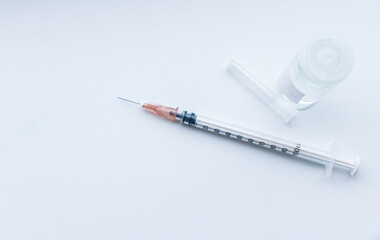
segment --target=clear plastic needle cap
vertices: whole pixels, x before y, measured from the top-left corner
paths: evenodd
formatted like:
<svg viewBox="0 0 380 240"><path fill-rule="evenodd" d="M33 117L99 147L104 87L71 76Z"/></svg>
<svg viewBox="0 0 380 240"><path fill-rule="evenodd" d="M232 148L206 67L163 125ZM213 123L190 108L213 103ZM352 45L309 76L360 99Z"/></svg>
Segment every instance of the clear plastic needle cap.
<svg viewBox="0 0 380 240"><path fill-rule="evenodd" d="M261 99L278 115L287 123L297 114L297 110L288 103L280 96L274 93L262 84L258 79L253 76L240 65L236 60L232 60L227 66L227 70L229 71L256 95Z"/></svg>

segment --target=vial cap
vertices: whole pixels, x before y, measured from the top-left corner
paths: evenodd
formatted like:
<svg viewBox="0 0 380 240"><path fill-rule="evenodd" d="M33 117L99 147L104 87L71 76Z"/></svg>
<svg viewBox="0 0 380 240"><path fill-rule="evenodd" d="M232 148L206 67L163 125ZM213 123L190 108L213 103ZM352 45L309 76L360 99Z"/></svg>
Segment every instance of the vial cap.
<svg viewBox="0 0 380 240"><path fill-rule="evenodd" d="M353 58L352 53L349 47L342 39L332 36L322 36L324 35L313 38L306 46L305 49L299 57L301 61L299 61L306 75L316 84L326 87L336 84L346 78L351 71L353 64Z"/></svg>

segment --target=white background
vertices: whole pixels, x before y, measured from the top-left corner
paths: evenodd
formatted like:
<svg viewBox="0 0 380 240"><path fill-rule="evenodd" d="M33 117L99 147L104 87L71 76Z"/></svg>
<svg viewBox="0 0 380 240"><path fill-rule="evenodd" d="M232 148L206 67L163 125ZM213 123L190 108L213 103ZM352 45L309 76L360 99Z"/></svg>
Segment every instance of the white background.
<svg viewBox="0 0 380 240"><path fill-rule="evenodd" d="M380 161L378 152L380 133L380 73L379 69L380 43L380 0L348 1L315 0L272 1L167 1L38 1L2 0L0 7L0 239L281 239L380 239ZM349 77L310 109L299 113L289 125L285 124L260 101L225 71L226 64L234 57L268 86L274 88L276 75L313 36L322 33L342 36L352 48L355 56L354 69ZM360 156L363 163L356 177L350 177L346 171L334 171L330 179L325 178L322 166L290 158L152 116L133 105L117 100L117 96L175 106L204 115L325 149L334 140L344 149Z"/></svg>

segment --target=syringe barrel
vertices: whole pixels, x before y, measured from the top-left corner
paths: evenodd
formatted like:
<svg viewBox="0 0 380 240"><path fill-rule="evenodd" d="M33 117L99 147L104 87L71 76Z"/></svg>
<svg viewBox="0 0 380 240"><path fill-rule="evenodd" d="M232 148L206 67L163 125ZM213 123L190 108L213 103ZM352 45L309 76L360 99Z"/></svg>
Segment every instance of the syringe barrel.
<svg viewBox="0 0 380 240"><path fill-rule="evenodd" d="M286 140L251 130L246 129L226 123L208 118L197 114L197 117L195 127L210 131L218 134L237 139L242 141L247 142L264 147L279 151L287 154L294 155L298 155L301 150L301 144L299 143Z"/></svg>
<svg viewBox="0 0 380 240"><path fill-rule="evenodd" d="M226 123L202 116L194 114L195 119L195 123L182 122L198 128L239 140L253 144L300 158L325 165L327 170L326 176L330 175L333 165L348 169L352 175L355 175L359 165L359 162L350 162L338 159L337 159L333 150L328 151L320 150L306 146L297 142L286 140L251 130L246 129Z"/></svg>

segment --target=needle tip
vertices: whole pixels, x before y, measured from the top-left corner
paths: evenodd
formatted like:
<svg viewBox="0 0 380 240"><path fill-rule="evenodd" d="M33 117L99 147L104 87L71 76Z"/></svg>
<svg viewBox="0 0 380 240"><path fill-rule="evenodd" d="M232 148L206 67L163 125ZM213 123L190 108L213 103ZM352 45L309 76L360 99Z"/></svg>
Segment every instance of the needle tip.
<svg viewBox="0 0 380 240"><path fill-rule="evenodd" d="M126 101L132 103L139 105L141 105L141 103L140 103L126 99L125 98L117 97L118 99Z"/></svg>

